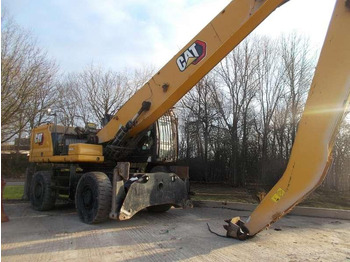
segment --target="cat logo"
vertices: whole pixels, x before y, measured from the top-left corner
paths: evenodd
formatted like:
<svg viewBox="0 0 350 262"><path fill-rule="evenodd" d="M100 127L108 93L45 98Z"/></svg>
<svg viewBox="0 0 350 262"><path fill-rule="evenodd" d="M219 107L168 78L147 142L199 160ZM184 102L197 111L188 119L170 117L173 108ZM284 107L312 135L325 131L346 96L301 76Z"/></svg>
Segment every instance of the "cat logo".
<svg viewBox="0 0 350 262"><path fill-rule="evenodd" d="M193 44L178 57L176 61L179 69L182 72L189 66L192 64L195 65L201 61L206 55L206 43L202 41L198 40L196 40Z"/></svg>

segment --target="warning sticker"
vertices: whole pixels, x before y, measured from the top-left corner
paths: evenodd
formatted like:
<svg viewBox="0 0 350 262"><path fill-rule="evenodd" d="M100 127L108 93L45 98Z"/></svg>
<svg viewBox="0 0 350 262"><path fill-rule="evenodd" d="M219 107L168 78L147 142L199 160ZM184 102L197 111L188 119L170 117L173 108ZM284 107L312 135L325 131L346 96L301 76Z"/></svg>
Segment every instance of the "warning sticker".
<svg viewBox="0 0 350 262"><path fill-rule="evenodd" d="M282 198L285 193L285 191L281 188L280 187L277 191L271 198L272 201L277 202Z"/></svg>

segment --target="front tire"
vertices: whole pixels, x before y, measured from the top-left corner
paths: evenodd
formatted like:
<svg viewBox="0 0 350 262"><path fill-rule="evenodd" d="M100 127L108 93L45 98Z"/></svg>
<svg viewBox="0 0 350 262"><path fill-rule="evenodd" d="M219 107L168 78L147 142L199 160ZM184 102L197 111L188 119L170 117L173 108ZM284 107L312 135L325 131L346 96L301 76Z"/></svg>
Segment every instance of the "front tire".
<svg viewBox="0 0 350 262"><path fill-rule="evenodd" d="M83 175L79 181L77 187L75 197L76 208L80 219L85 223L89 224L98 223L107 220L111 207L112 188L111 183L107 175L101 172L90 172Z"/></svg>
<svg viewBox="0 0 350 262"><path fill-rule="evenodd" d="M40 171L35 173L33 177L31 182L30 193L30 199L32 206L35 210L41 211L45 211L53 209L55 204L56 198L56 191L52 189L51 188L51 172L47 171Z"/></svg>

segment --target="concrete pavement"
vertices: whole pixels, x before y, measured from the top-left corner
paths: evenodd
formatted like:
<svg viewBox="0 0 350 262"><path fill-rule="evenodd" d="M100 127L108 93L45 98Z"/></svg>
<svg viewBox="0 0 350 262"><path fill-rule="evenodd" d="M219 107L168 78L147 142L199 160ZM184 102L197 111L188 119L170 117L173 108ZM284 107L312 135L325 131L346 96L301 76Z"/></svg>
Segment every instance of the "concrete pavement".
<svg viewBox="0 0 350 262"><path fill-rule="evenodd" d="M220 237L210 233L206 227L207 222L216 233L224 234L223 220L236 216L247 217L251 211L240 211L221 208L213 208L207 207L188 209L172 209L166 213L158 214L141 212L130 220L124 221L110 221L96 225L87 225L80 222L73 205L60 205L54 210L47 212L38 212L31 209L29 203L5 203L5 210L11 221L2 224L2 261L124 261L297 261L345 261L350 259L350 221L337 219L294 216L287 216L272 226L269 230L265 230L252 239L242 242L237 240Z"/></svg>

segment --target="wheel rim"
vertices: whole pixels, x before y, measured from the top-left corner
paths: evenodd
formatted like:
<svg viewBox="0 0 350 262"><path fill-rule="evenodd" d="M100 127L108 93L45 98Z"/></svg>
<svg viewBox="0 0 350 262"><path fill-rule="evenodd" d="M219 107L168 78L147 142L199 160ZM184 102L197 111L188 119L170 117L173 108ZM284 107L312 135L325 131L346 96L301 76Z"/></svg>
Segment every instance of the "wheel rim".
<svg viewBox="0 0 350 262"><path fill-rule="evenodd" d="M43 185L41 183L37 183L35 184L34 193L34 197L37 199L41 199L43 195Z"/></svg>
<svg viewBox="0 0 350 262"><path fill-rule="evenodd" d="M87 210L91 210L93 206L93 193L90 187L84 187L84 189L82 193L82 201L85 209Z"/></svg>

